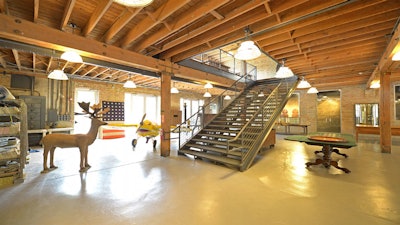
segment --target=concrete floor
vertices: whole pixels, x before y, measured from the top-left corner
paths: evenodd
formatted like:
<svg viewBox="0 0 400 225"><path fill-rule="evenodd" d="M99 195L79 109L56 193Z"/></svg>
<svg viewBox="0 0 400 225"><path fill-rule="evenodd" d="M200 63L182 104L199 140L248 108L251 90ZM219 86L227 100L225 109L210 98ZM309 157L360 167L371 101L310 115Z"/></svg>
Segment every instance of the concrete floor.
<svg viewBox="0 0 400 225"><path fill-rule="evenodd" d="M41 174L42 166L42 151L30 154L30 162L27 166L25 182L0 189L0 225L7 225L129 225L168 224L180 225L195 224L219 225L228 224L308 225L312 224L337 225L351 225L360 224L389 225L400 224L400 145L393 145L391 154L380 153L378 142L361 137L357 147L342 151L348 154L349 158L333 155L334 159L339 159L340 165L353 171L348 175L334 168L327 169L321 165L305 169L305 162L315 159L314 150L319 150L319 146L311 146L301 143L282 140L284 136L278 135L275 147L262 153L262 155L250 169L244 172L232 170L225 167L177 155L176 150L171 150L171 157L160 157L159 150L153 152L151 144L145 144L141 138L135 151L130 147L130 139L98 140L89 148L89 161L92 167L87 173L79 173L79 154L77 149L57 149L55 157L58 169L46 174Z"/></svg>

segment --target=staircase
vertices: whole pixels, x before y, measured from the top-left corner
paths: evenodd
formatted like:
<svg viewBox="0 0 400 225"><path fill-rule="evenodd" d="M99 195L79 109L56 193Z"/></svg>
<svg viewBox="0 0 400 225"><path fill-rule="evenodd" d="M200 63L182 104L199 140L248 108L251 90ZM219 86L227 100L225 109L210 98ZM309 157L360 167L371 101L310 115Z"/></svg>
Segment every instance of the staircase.
<svg viewBox="0 0 400 225"><path fill-rule="evenodd" d="M290 96L294 90L297 84L297 77L290 79L269 79L258 81L248 87L206 125L201 129L178 150L179 154L183 154L192 155L197 158L221 164L244 171L249 168L260 150L264 141L273 127L276 119L280 114Z"/></svg>

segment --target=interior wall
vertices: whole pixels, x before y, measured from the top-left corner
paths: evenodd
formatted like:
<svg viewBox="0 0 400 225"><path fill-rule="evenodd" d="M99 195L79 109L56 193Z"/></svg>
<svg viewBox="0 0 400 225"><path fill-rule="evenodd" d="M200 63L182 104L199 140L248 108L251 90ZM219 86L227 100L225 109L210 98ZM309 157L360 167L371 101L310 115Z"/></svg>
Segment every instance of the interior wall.
<svg viewBox="0 0 400 225"><path fill-rule="evenodd" d="M160 90L139 87L134 89L123 88L123 84L115 84L99 82L93 82L82 80L74 79L67 81L52 81L54 90L51 94L49 91L51 81L44 76L40 77L39 76L35 77L34 91L29 90L15 89L10 88L11 76L10 74L2 74L0 77L0 85L2 85L9 89L14 96L26 95L41 96L46 96L46 109L53 107L59 108L55 102L64 101L62 102L68 101L69 109L63 104L61 113L70 113L71 117L71 122L73 122L75 91L76 88L90 89L99 91L99 102L106 101L123 102L125 93L127 92L135 94L144 94L158 96L160 95ZM171 99L171 110L178 111L180 110L180 98L195 99L203 99L202 95L191 92L181 92L177 94L172 94ZM58 90L63 90L62 93L57 92L57 89L58 83L63 83L64 87ZM69 83L71 90L69 94L65 93L67 82Z"/></svg>
<svg viewBox="0 0 400 225"><path fill-rule="evenodd" d="M357 103L379 103L379 89L365 89L365 85L355 85L351 86L345 86L340 89L341 93L341 132L344 133L355 134L355 112L354 105ZM317 94L306 94L307 90L300 90L300 107L301 123L310 125L309 129L308 127L309 132L317 132L317 122L315 118L317 118ZM324 91L322 88L318 91ZM392 126L396 124L392 122Z"/></svg>

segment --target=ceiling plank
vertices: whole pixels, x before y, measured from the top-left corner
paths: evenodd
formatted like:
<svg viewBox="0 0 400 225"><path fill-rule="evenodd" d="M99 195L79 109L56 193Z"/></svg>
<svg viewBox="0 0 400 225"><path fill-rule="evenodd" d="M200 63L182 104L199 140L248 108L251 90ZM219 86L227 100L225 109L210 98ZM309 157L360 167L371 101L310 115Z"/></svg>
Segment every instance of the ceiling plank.
<svg viewBox="0 0 400 225"><path fill-rule="evenodd" d="M271 16L267 14L264 7L259 7L254 10L240 16L240 17L222 24L219 26L215 27L207 32L192 38L188 41L173 48L168 50L161 53L161 58L170 58L178 54L190 49L204 44L219 37L226 35L236 30L241 30L248 25L256 21L260 21L266 17ZM174 61L179 61L183 58L181 57L178 59L174 58ZM243 30L243 38L245 34Z"/></svg>
<svg viewBox="0 0 400 225"><path fill-rule="evenodd" d="M187 34L173 40L169 42L162 46L162 50L151 52L151 55L155 55L172 48L178 45L204 33L222 24L235 19L243 14L248 12L269 1L267 0L263 1L252 1L247 3L242 6L237 8L230 13L226 15L225 14L225 19L221 21L220 20L216 20L201 27L195 30L191 31Z"/></svg>
<svg viewBox="0 0 400 225"><path fill-rule="evenodd" d="M157 21L153 21L153 19L149 16L148 16L144 19L132 29L129 32L123 39L121 43L121 47L125 49L129 47L131 43L135 41L138 37L155 26L156 25L160 23L173 13L182 7L189 2L191 1L187 0L168 0L164 5L159 7L153 14L153 16L156 20Z"/></svg>
<svg viewBox="0 0 400 225"><path fill-rule="evenodd" d="M111 5L113 2L113 0L101 0L97 5L96 9L95 10L91 16L85 27L84 27L82 32L83 36L87 36L94 28L97 24L101 18Z"/></svg>
<svg viewBox="0 0 400 225"><path fill-rule="evenodd" d="M6 13L6 0L0 0L0 13Z"/></svg>
<svg viewBox="0 0 400 225"><path fill-rule="evenodd" d="M111 40L120 30L124 28L124 26L136 16L143 8L132 9L131 7L127 7L125 11L122 14L107 31L103 36L103 38L102 38L106 43L110 44Z"/></svg>
<svg viewBox="0 0 400 225"><path fill-rule="evenodd" d="M34 0L34 11L33 9L34 13L33 18L33 22L37 23L38 22L39 10L39 4L40 0Z"/></svg>
<svg viewBox="0 0 400 225"><path fill-rule="evenodd" d="M163 27L156 32L149 36L145 39L136 44L132 49L133 51L140 52L146 48L160 40L165 37L168 36L174 32L176 32L194 21L199 18L219 7L230 0L222 0L218 1L212 0L204 0L200 2L201 4L195 7L186 13L177 17L173 24L171 24L172 29L170 31L167 27Z"/></svg>
<svg viewBox="0 0 400 225"><path fill-rule="evenodd" d="M97 41L46 27L27 21L10 16L0 14L0 37L17 41L24 43L55 50L62 51L66 48L79 49L78 53L86 57L132 67L155 72L160 72L165 70L165 61L142 55L131 51L121 49L117 47L108 45ZM173 64L180 72L180 76L190 79L201 80L208 75L207 73L189 68ZM234 81L230 79L214 75L213 77L209 74L208 76L211 81L222 86L230 87L230 86Z"/></svg>

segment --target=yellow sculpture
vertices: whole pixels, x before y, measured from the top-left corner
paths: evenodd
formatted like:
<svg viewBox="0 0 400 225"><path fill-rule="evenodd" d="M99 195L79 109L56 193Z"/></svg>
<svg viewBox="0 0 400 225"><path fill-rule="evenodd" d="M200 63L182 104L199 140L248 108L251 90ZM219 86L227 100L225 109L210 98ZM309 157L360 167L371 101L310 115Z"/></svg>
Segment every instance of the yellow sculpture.
<svg viewBox="0 0 400 225"><path fill-rule="evenodd" d="M136 131L139 137L146 137L146 142L147 144L150 139L153 139L153 148L155 151L157 142L155 139L160 133L160 130L161 126L148 120L145 120L146 114L144 114L141 121L139 126ZM132 145L134 149L135 148L137 143L137 139L133 139L132 141Z"/></svg>

